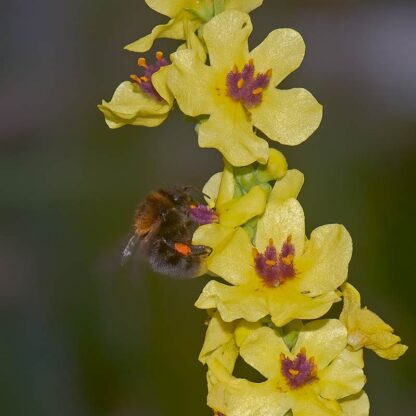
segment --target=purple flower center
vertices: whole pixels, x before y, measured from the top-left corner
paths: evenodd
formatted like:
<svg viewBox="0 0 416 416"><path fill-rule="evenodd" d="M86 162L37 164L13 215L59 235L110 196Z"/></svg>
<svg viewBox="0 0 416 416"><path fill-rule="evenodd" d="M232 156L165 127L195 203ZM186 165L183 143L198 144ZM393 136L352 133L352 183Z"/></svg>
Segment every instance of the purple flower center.
<svg viewBox="0 0 416 416"><path fill-rule="evenodd" d="M227 75L226 81L227 89L227 93L230 98L235 101L239 101L248 109L258 106L262 101L263 93L264 89L268 87L272 74L272 70L270 69L265 73L259 73L255 74L255 67L252 59L250 59L248 64L246 64L241 72L240 72L235 64L234 68Z"/></svg>
<svg viewBox="0 0 416 416"><path fill-rule="evenodd" d="M210 224L218 221L218 216L216 212L212 209L205 205L201 204L197 205L192 205L190 208L190 214L191 216L194 220L196 222L200 225Z"/></svg>
<svg viewBox="0 0 416 416"><path fill-rule="evenodd" d="M314 356L308 359L306 355L306 351L303 347L294 360L287 357L282 353L280 358L281 362L281 371L291 389L296 389L317 380L317 368L315 363Z"/></svg>
<svg viewBox="0 0 416 416"><path fill-rule="evenodd" d="M291 236L289 236L282 246L279 256L271 238L264 254L261 254L255 249L254 253L255 269L258 275L263 281L264 285L268 287L276 287L284 283L288 279L293 278L296 274L293 262L294 259L295 249L291 241Z"/></svg>
<svg viewBox="0 0 416 416"><path fill-rule="evenodd" d="M163 67L169 65L169 63L164 57L162 52L158 51L156 54L156 61L153 65L149 65L144 57L140 57L137 62L138 66L144 69L142 77L134 74L130 76L131 80L139 85L142 91L147 94L159 101L163 100L155 88L152 82L152 75Z"/></svg>

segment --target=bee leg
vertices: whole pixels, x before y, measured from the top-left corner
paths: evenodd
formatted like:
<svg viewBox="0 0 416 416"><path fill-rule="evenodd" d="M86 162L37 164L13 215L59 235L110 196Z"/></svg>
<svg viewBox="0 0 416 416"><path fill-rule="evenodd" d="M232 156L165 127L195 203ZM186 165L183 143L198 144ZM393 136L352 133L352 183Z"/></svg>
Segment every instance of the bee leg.
<svg viewBox="0 0 416 416"><path fill-rule="evenodd" d="M213 249L210 247L203 245L192 245L191 248L191 254L196 255L209 255L212 253Z"/></svg>

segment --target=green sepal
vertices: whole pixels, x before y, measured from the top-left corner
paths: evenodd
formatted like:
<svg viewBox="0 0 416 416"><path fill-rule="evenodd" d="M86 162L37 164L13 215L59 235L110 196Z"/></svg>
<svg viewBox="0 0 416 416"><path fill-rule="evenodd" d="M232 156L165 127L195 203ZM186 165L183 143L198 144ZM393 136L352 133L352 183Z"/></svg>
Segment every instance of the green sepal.
<svg viewBox="0 0 416 416"><path fill-rule="evenodd" d="M300 320L293 320L288 324L283 327L282 328L283 335L283 339L287 346L290 350L294 347L297 341L299 334L299 333L302 328L302 321Z"/></svg>
<svg viewBox="0 0 416 416"><path fill-rule="evenodd" d="M214 0L214 15L216 15L222 13L224 10L224 0Z"/></svg>

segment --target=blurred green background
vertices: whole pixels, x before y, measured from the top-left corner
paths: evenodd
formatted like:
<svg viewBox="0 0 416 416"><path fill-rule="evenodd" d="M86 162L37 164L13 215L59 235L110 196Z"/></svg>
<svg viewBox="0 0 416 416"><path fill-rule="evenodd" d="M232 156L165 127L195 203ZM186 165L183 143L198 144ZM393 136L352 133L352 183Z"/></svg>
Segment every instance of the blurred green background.
<svg viewBox="0 0 416 416"><path fill-rule="evenodd" d="M221 159L214 150L199 150L193 128L177 111L159 129L125 128L110 132L95 105L103 98L109 99L116 86L135 70L136 55L122 51L122 46L149 32L155 24L166 21L139 0L5 0L1 1L0 131L0 296L1 328L0 353L0 413L9 416L133 416L210 415L205 405L205 369L196 361L205 331L205 313L192 307L206 280L174 281L152 274L144 263L120 269L119 255L127 240L136 203L150 190L160 186L184 183L200 187L211 174L221 169ZM413 414L416 390L415 331L415 254L416 79L416 5L415 1L265 0L263 7L252 13L255 29L250 43L255 46L275 27L293 27L303 34L308 48L304 64L284 82L285 87L301 86L310 90L325 106L325 118L318 132L302 146L283 149L291 165L305 172L306 182L300 199L306 210L308 231L321 224L342 221L353 235L355 247L349 280L361 290L365 303L391 323L411 349L400 362L387 362L367 353L367 390L372 402L372 415ZM162 41L156 45L167 53L177 47L175 42Z"/></svg>

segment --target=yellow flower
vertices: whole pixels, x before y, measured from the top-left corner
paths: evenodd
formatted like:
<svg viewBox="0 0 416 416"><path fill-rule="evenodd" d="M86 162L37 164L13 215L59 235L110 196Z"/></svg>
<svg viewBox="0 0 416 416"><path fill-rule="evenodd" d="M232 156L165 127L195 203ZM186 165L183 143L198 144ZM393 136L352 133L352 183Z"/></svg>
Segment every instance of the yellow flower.
<svg viewBox="0 0 416 416"><path fill-rule="evenodd" d="M233 166L244 166L256 161L266 163L268 155L268 143L253 132L253 125L271 139L287 145L296 145L307 139L319 126L322 116L322 107L309 92L303 89L279 90L275 88L278 84L300 65L304 57L305 47L302 37L295 31L290 29L275 29L259 46L249 53L247 40L252 30L252 25L248 14L237 11L226 11L212 18L203 28L203 37L208 49L210 60L210 66L205 65L193 50L187 49L178 51L171 56L173 64L168 74L168 85L175 97L182 112L190 116L209 115L209 119L198 126L199 146L204 147L217 148Z"/></svg>
<svg viewBox="0 0 416 416"><path fill-rule="evenodd" d="M268 327L261 327L248 332L239 345L240 354L244 361L265 377L266 381L258 383L234 377L228 368L223 367L220 360L214 360L208 363L212 383L208 397L208 403L210 407L228 416L283 416L291 409L294 416L309 416L314 415L327 416L367 416L365 396L360 393L366 381L363 371L362 350L354 352L347 349L347 330L339 320L318 320L305 325L301 328L296 342L290 350L278 332ZM351 408L355 409L356 413L351 415Z"/></svg>
<svg viewBox="0 0 416 416"><path fill-rule="evenodd" d="M364 347L371 349L378 355L383 358L391 360L396 360L405 353L408 348L406 345L400 344L401 338L393 333L393 328L382 320L380 317L365 307L361 309L361 301L359 292L349 283L345 283L342 288L342 293L344 301L344 306L341 314L340 319L348 329L348 342L354 350L358 350Z"/></svg>
<svg viewBox="0 0 416 416"><path fill-rule="evenodd" d="M205 60L205 51L202 44L194 32L204 23L223 10L215 10L214 0L145 0L149 7L158 12L170 18L169 23L156 26L149 35L141 38L125 47L125 49L135 52L144 52L149 50L152 46L155 40L159 38L168 38L180 40L187 40L187 46L195 51L201 59ZM264 0L222 0L217 2L217 9L222 2L224 10L240 10L248 13L261 5Z"/></svg>
<svg viewBox="0 0 416 416"><path fill-rule="evenodd" d="M349 234L343 226L335 224L319 227L313 231L309 241L305 239L304 213L299 202L295 199L303 183L303 176L299 171L290 170L282 180L276 183L269 197L264 214L258 220L254 246L245 230L239 227L216 247L207 260L207 269L230 284L211 281L207 284L195 305L199 308L206 309L217 308L223 320L228 322L242 318L251 322L257 321L269 314L275 325L282 326L294 319L315 319L326 313L339 298L337 288L343 284L347 277L348 267L352 252L352 242ZM213 238L210 228L200 228L194 236L194 243L211 246Z"/></svg>
<svg viewBox="0 0 416 416"><path fill-rule="evenodd" d="M157 52L156 57L156 63L151 65L147 65L145 58L139 58L138 65L144 69L144 76L130 75L133 82L125 81L118 86L110 102L102 101L102 104L98 106L99 110L104 114L107 125L112 129L121 127L127 124L139 126L154 127L160 125L168 116L173 104L173 97L167 87L166 82L167 69L168 63L161 52Z"/></svg>
<svg viewBox="0 0 416 416"><path fill-rule="evenodd" d="M214 209L218 217L218 221L211 224L203 225L196 230L193 237L193 244L197 245L202 244L209 246L214 252L219 249L225 241L231 237L238 227L258 218L264 212L270 187L267 181L278 180L288 181L292 176L291 172L285 180L287 169L287 163L282 153L274 149L269 149L269 156L267 164L254 168L243 168L249 171L241 178L236 177L235 169L226 161L224 171L213 175L204 186L203 191L210 208ZM244 182L247 186L242 190L237 181Z"/></svg>

